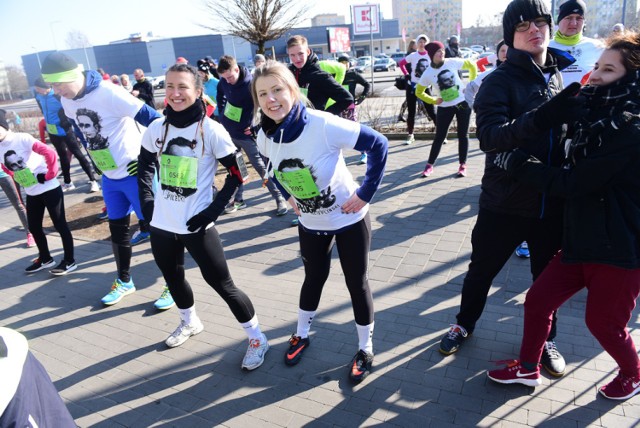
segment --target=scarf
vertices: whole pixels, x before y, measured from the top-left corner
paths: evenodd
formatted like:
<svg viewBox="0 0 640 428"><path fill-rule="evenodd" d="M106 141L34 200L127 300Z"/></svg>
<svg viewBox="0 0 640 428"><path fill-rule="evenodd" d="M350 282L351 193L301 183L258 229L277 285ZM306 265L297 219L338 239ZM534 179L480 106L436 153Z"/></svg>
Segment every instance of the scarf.
<svg viewBox="0 0 640 428"><path fill-rule="evenodd" d="M601 146L603 143L601 135L606 129L619 129L640 116L640 69L629 73L617 81L605 86L586 86L581 89L581 94L587 98L586 104L589 109L589 113L574 125L574 132L569 149L569 158L574 165L577 158L587 157L590 149Z"/></svg>
<svg viewBox="0 0 640 428"><path fill-rule="evenodd" d="M177 112L169 105L165 108L165 116L166 114L165 124L167 123L178 128L185 128L201 120L205 113L203 102L201 99L196 99L196 102L184 110Z"/></svg>
<svg viewBox="0 0 640 428"><path fill-rule="evenodd" d="M555 32L554 36L554 40L560 44L562 45L569 46L574 46L578 43L579 43L582 37L582 32L580 32L572 36L564 36L559 30Z"/></svg>

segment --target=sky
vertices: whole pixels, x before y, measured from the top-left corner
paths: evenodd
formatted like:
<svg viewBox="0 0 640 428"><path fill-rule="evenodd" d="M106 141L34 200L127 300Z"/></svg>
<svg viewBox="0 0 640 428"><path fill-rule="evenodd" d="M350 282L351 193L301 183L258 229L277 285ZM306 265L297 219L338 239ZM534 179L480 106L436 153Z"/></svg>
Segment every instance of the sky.
<svg viewBox="0 0 640 428"><path fill-rule="evenodd" d="M74 0L0 0L0 16L4 17L0 30L0 57L6 65L21 65L21 55L43 51L68 48L65 40L69 32L78 31L85 34L92 45L103 45L115 40L127 39L130 34L153 32L154 36L171 37L180 37L194 35L209 34L210 30L205 29L199 24L206 24L206 13L202 6L204 0L160 0L121 2L92 2L90 6L85 2ZM478 16L490 17L505 8L510 0L463 0L463 27L474 25ZM347 22L350 22L350 5L366 4L368 0L307 0L313 5L309 17L323 13L336 13L347 16ZM392 0L370 1L379 4L385 18L392 18ZM305 25L311 25L308 20Z"/></svg>

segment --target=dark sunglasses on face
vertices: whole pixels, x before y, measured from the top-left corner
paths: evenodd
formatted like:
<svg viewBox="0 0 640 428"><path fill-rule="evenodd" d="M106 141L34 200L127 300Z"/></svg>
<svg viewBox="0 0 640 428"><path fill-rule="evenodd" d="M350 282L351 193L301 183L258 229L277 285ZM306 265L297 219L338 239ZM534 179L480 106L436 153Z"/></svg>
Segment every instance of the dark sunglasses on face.
<svg viewBox="0 0 640 428"><path fill-rule="evenodd" d="M533 23L537 28L541 28L549 24L545 17L539 17L533 20L522 21L515 25L515 30L518 32L523 32L527 31L530 27L531 23Z"/></svg>

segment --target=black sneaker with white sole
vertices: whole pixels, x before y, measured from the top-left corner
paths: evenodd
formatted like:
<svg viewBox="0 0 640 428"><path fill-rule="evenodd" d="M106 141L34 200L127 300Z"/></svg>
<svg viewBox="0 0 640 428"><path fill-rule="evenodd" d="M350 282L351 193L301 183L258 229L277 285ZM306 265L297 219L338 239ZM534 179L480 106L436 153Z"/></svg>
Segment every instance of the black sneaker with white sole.
<svg viewBox="0 0 640 428"><path fill-rule="evenodd" d="M75 262L69 262L65 260L62 260L58 266L51 270L50 271L51 274L55 276L60 276L65 275L75 270L76 270L77 266Z"/></svg>
<svg viewBox="0 0 640 428"><path fill-rule="evenodd" d="M55 265L55 262L53 258L51 258L47 261L43 262L39 259L41 258L35 258L37 259L33 260L31 265L25 269L26 274L27 273L34 273L47 268L51 267Z"/></svg>
<svg viewBox="0 0 640 428"><path fill-rule="evenodd" d="M546 341L544 347L540 362L542 366L551 376L556 377L561 377L565 374L566 368L566 364L565 360L558 350L554 341Z"/></svg>

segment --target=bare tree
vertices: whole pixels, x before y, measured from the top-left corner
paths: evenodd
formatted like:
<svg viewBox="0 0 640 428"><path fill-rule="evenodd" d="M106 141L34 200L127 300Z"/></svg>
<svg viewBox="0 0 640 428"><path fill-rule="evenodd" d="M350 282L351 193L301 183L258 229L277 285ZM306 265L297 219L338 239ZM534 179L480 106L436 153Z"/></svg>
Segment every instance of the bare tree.
<svg viewBox="0 0 640 428"><path fill-rule="evenodd" d="M258 53L264 53L265 43L280 38L291 29L301 23L310 9L311 2L295 0L203 0L204 8L223 25L215 26L200 24L203 28L218 32L222 31L238 37L258 46Z"/></svg>
<svg viewBox="0 0 640 428"><path fill-rule="evenodd" d="M73 30L68 32L66 37L65 42L69 49L76 49L88 47L92 46L86 34L78 30Z"/></svg>
<svg viewBox="0 0 640 428"><path fill-rule="evenodd" d="M28 91L29 87L26 76L22 68L14 65L9 65L5 67L7 75L7 79L12 92L19 92Z"/></svg>

